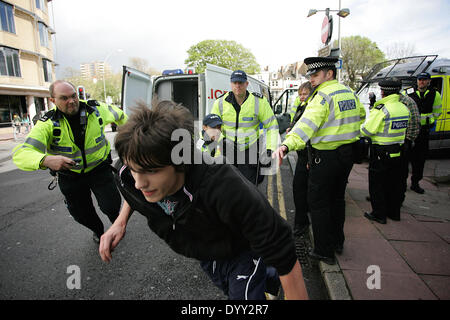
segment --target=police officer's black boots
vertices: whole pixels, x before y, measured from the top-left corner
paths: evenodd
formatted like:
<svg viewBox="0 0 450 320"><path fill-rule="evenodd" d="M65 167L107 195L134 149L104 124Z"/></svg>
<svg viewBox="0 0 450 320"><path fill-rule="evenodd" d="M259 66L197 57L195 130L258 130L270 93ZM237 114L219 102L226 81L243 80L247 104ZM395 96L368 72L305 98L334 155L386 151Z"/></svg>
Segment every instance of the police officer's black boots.
<svg viewBox="0 0 450 320"><path fill-rule="evenodd" d="M420 194L424 194L425 190L424 189L420 187L418 183L413 183L410 188L411 190L415 191L415 192Z"/></svg>

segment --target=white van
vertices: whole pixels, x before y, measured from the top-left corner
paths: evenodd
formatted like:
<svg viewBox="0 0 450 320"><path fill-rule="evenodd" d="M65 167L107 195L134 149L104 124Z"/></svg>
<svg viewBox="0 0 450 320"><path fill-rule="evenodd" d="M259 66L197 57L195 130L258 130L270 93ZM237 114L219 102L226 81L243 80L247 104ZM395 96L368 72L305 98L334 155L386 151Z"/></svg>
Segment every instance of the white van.
<svg viewBox="0 0 450 320"><path fill-rule="evenodd" d="M130 107L134 106L139 99L150 105L153 97L156 94L159 100L171 100L177 103L181 103L191 111L195 119L201 122L205 115L209 114L211 110L215 100L225 93L231 90L230 83L231 70L213 65L207 64L205 72L200 74L179 74L156 76L151 76L135 69L123 65L122 94L122 99L121 104L122 108L126 114L130 114ZM249 84L248 91L263 94L270 102L269 95L269 88L267 84L249 76L248 77Z"/></svg>

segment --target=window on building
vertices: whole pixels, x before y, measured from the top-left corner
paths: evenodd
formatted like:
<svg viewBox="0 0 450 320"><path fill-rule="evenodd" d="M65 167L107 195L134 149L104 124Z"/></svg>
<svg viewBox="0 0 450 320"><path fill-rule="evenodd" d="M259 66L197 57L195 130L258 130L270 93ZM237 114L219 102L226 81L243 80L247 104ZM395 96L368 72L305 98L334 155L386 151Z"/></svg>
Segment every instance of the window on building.
<svg viewBox="0 0 450 320"><path fill-rule="evenodd" d="M52 65L50 61L45 59L43 59L43 64L44 78L45 82L52 82Z"/></svg>
<svg viewBox="0 0 450 320"><path fill-rule="evenodd" d="M20 63L19 58L19 52L18 50L6 47L0 47L0 75L8 76L21 77Z"/></svg>
<svg viewBox="0 0 450 320"><path fill-rule="evenodd" d="M0 1L0 14L1 26L3 31L7 31L13 33L15 33L15 27L13 10L13 6L2 1Z"/></svg>
<svg viewBox="0 0 450 320"><path fill-rule="evenodd" d="M41 46L48 47L48 31L47 27L44 23L40 22L38 22L39 29L39 33L40 41Z"/></svg>
<svg viewBox="0 0 450 320"><path fill-rule="evenodd" d="M36 6L36 8L41 9L39 10L45 11L46 7L45 8L45 3L44 1L46 0L35 0Z"/></svg>

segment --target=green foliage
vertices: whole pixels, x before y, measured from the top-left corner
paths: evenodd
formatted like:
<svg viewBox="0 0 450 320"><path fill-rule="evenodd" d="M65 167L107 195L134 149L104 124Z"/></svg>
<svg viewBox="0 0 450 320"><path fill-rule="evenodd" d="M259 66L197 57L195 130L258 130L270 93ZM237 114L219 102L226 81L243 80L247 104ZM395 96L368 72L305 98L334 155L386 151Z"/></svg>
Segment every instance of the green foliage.
<svg viewBox="0 0 450 320"><path fill-rule="evenodd" d="M189 57L185 60L185 64L189 67L194 67L197 73L200 73L204 71L206 67L206 63L212 64L232 70L240 69L250 74L254 74L260 72L260 67L252 53L240 44L234 41L220 40L204 40L195 45L191 46L187 52Z"/></svg>
<svg viewBox="0 0 450 320"><path fill-rule="evenodd" d="M341 55L343 62L343 82L353 89L357 89L359 81L363 79L374 65L385 60L385 55L377 46L377 44L366 37L356 36L351 36L349 37L345 37L341 39L341 47L342 45Z"/></svg>
<svg viewBox="0 0 450 320"><path fill-rule="evenodd" d="M90 95L89 99L94 99L100 101L104 101L104 85L102 77L95 82L91 79L84 79L78 74L71 71L73 70L66 70L66 74L63 80L66 80L70 82L75 86L84 86L86 92ZM122 74L118 73L114 74L106 75L105 81L106 97L111 96L113 104L120 104L120 100L122 80Z"/></svg>

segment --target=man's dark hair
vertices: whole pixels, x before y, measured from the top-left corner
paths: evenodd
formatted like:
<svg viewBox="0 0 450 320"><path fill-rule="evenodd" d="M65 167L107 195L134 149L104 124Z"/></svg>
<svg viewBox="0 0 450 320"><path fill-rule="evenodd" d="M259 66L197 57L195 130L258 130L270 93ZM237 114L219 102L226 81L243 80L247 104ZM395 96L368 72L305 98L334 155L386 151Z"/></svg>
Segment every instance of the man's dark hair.
<svg viewBox="0 0 450 320"><path fill-rule="evenodd" d="M333 79L336 79L337 75L337 68L335 67L330 67L323 69L326 73L329 69L330 70L333 72Z"/></svg>
<svg viewBox="0 0 450 320"><path fill-rule="evenodd" d="M194 120L190 111L180 104L177 104L171 101L160 101L154 100L152 104L152 108L143 103L138 103L136 108L132 108L132 113L127 122L122 126L118 128L118 132L115 138L115 148L119 156L123 163L133 162L144 170L148 170L173 165L177 171L184 171L184 165L174 165L171 159L172 150L174 146L180 142L171 140L172 134L175 130L180 129L188 130L187 136L192 140L187 142L191 144L191 150L195 147L193 143L194 127Z"/></svg>

